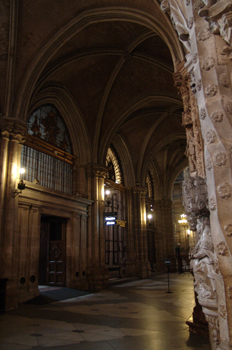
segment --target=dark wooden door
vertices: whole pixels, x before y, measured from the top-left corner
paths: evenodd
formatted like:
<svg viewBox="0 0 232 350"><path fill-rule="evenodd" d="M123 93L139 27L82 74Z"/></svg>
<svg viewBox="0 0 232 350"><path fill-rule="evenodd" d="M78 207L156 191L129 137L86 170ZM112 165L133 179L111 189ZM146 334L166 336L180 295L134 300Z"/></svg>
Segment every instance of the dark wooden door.
<svg viewBox="0 0 232 350"><path fill-rule="evenodd" d="M66 270L66 263L65 259L66 255L65 253L66 249L65 238L65 220L60 218L52 217L43 217L41 224L41 233L43 230L44 235L41 235L40 258L40 270L41 282L46 279L46 283L43 284L58 286L65 286L66 276L65 272ZM44 267L46 263L46 275L44 272L45 268ZM46 234L46 239L41 238ZM46 240L46 244L44 241Z"/></svg>

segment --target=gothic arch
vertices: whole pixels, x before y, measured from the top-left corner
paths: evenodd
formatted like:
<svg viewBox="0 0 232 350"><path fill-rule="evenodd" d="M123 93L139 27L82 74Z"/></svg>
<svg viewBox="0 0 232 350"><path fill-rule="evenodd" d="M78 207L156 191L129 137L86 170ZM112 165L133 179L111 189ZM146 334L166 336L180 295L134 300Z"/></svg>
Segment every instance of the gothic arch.
<svg viewBox="0 0 232 350"><path fill-rule="evenodd" d="M31 102L29 110L27 115L29 116L33 110L39 107L40 105L48 103L53 103L61 113L63 118L64 119L68 129L73 147L74 154L78 157L78 163L85 164L91 161L90 146L89 134L88 134L84 119L81 114L81 112L75 102L70 93L62 86L56 83L57 84L50 83L45 86L34 95Z"/></svg>

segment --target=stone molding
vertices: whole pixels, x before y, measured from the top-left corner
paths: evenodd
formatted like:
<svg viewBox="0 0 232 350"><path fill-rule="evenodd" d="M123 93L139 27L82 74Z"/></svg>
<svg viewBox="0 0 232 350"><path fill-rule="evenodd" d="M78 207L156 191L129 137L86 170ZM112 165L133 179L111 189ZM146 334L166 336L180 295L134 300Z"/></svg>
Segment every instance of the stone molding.
<svg viewBox="0 0 232 350"><path fill-rule="evenodd" d="M99 163L90 163L88 164L87 164L86 168L87 176L95 178L93 177L105 178L108 170L107 167Z"/></svg>
<svg viewBox="0 0 232 350"><path fill-rule="evenodd" d="M20 120L18 120L14 118L1 118L0 121L0 128L2 136L9 139L13 140L17 140L20 143L24 143L26 139L27 131L27 127L26 123Z"/></svg>

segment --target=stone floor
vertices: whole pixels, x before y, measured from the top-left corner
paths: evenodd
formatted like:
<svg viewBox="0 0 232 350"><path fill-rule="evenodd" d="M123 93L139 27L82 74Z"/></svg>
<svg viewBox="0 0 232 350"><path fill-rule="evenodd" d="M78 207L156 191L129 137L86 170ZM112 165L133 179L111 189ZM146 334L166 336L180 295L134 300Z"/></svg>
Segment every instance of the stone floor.
<svg viewBox="0 0 232 350"><path fill-rule="evenodd" d="M191 314L194 303L194 299L192 278L190 274L171 274L170 281L170 289L171 293L167 293L167 275L156 275L152 279L131 281L112 286L108 289L97 293L43 305L36 305L26 304L20 305L18 309L0 315L0 350L75 350L171 350L206 350L210 348L207 340L198 335L190 334L185 322Z"/></svg>

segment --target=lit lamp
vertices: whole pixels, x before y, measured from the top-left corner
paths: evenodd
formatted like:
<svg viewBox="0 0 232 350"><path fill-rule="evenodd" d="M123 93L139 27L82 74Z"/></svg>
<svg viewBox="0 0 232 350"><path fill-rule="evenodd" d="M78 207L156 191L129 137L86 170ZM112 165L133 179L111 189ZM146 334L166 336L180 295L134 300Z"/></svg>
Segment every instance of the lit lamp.
<svg viewBox="0 0 232 350"><path fill-rule="evenodd" d="M106 202L107 206L109 206L111 202L110 197L109 199L110 191L111 190L106 190L105 192L106 198Z"/></svg>
<svg viewBox="0 0 232 350"><path fill-rule="evenodd" d="M20 193L26 188L24 181L21 178L18 183L18 188L14 190L13 189L14 197ZM19 172L20 174L24 174L25 173L25 169L24 168L20 168Z"/></svg>

